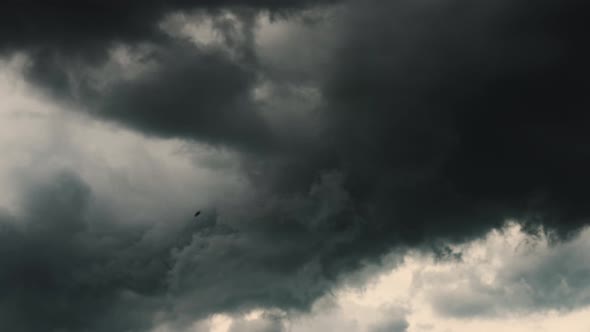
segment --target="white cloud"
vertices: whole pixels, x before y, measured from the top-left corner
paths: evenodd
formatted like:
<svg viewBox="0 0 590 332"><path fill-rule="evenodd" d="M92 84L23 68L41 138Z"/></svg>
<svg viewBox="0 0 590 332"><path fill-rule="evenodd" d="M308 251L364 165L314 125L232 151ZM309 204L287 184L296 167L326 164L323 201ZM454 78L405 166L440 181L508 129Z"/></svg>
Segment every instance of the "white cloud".
<svg viewBox="0 0 590 332"><path fill-rule="evenodd" d="M161 29L172 35L179 35L188 38L193 42L199 45L205 46L220 45L223 41L223 36L214 26L215 22L211 16L204 13L197 13L190 15L183 12L179 12L167 16L160 24Z"/></svg>
<svg viewBox="0 0 590 332"><path fill-rule="evenodd" d="M344 286L314 303L313 311L306 314L284 313L284 331L295 332L343 331L350 332L400 331L415 332L435 332L510 331L517 332L550 331L587 332L590 324L590 308L586 302L590 282L578 283L575 289L571 280L587 269L590 256L590 229L586 229L569 241L552 245L545 235L535 236L524 233L518 224L510 223L504 229L491 231L485 238L454 247L452 251L462 253L462 259L439 261L430 254L413 251L406 254L403 263L386 273L376 272L373 265L366 269L376 274L362 287ZM264 321L262 309L250 314L217 316L210 320L212 332L229 332L232 326L248 326L250 331L266 331L271 321ZM392 267L397 261L394 254L385 261ZM572 310L557 310L568 307Z"/></svg>

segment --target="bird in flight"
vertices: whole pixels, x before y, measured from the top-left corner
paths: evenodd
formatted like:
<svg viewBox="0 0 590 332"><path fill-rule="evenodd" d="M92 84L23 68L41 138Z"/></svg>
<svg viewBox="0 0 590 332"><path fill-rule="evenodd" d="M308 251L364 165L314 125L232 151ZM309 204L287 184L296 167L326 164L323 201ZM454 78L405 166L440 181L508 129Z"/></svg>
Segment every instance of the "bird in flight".
<svg viewBox="0 0 590 332"><path fill-rule="evenodd" d="M196 217L201 214L201 211L200 210L198 211L194 214L194 217Z"/></svg>

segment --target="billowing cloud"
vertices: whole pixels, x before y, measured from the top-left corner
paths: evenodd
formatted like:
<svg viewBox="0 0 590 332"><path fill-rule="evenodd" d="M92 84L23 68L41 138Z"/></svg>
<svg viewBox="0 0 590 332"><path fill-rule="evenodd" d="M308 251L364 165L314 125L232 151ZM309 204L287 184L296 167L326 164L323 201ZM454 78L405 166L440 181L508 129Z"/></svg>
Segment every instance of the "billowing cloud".
<svg viewBox="0 0 590 332"><path fill-rule="evenodd" d="M508 223L505 227L489 232L485 237L449 248L456 255L442 260L436 255L427 251L410 251L403 255L403 263L397 265L389 272L379 274L362 288L343 287L333 292L335 308L327 312L316 306L306 323L293 321L294 331L308 331L336 329L346 320L356 320L357 327L343 329L349 331L372 331L382 327L389 331L398 328L404 331L470 331L477 329L492 331L502 328L512 331L551 331L566 327L573 331L582 331L587 327L588 301L588 284L586 276L588 255L587 245L590 234L587 228L569 240L555 243L549 235L532 235L526 232L517 223Z"/></svg>
<svg viewBox="0 0 590 332"><path fill-rule="evenodd" d="M204 1L177 0L173 1L128 1L124 3L116 3L105 1L94 1L90 3L72 0L51 4L41 1L29 1L23 2L10 0L2 6L2 33L0 37L2 49L27 49L35 51L57 50L76 55L82 54L92 57L101 56L109 44L116 42L137 42L157 38L160 33L157 25L166 15L181 11L200 10L209 10L214 11L229 7L248 8L281 12L321 3L320 1L304 0L287 1L265 0L238 0Z"/></svg>
<svg viewBox="0 0 590 332"><path fill-rule="evenodd" d="M476 233L504 218L541 219L562 230L582 224L587 217L585 188L588 184L582 170L590 159L581 147L587 140L588 117L581 110L588 101L580 88L588 68L581 54L586 54L580 25L584 20L577 14L584 11L577 2L540 1L532 5L519 1L463 3L458 1L400 1L373 7L364 2L353 4L337 46L338 53L323 89L329 106L325 121L332 129L327 136L346 161L347 173L351 175L350 188L379 219L386 220L383 227L407 240L420 240L436 234L454 237Z"/></svg>
<svg viewBox="0 0 590 332"><path fill-rule="evenodd" d="M241 311L263 306L305 310L334 283L339 265L331 258L338 255L338 247L354 238L353 233L344 232L326 242L324 236L337 226L338 216L348 212L348 197L341 187L342 177L337 173L326 173L306 194L280 198L271 196L262 189L252 188L244 175L236 174L238 161L232 154L173 140L153 140L48 106L41 104L46 99L33 95L23 82L10 91L13 101L4 105L1 151L12 158L0 162L0 176L6 180L0 204L3 208L0 260L3 264L2 281L13 289L2 296L3 311L11 318L2 321L2 326L19 332L42 328L97 331L134 329L142 331L166 323L176 330L214 313ZM228 166L220 168L214 158L222 158ZM192 217L198 207L204 212L197 218Z"/></svg>
<svg viewBox="0 0 590 332"><path fill-rule="evenodd" d="M283 2L269 1L223 1L197 2L185 1L113 4L107 3L83 4L77 1L62 2L58 5L34 1L4 5L3 22L13 32L0 36L0 50L4 50L4 54L25 53L30 60L25 72L29 80L38 84L45 92L63 102L76 104L77 108L89 110L95 116L127 125L149 135L195 139L214 145L237 146L242 149L266 150L280 145L280 135L271 135L271 130L260 116L254 97L255 84L260 76L257 60L254 56L253 34L259 14L275 17L294 15L303 9L324 5L323 1L304 1ZM211 40L202 43L198 36L192 35L191 25L197 29L205 29ZM130 67L135 67L134 74L129 75Z"/></svg>
<svg viewBox="0 0 590 332"><path fill-rule="evenodd" d="M489 232L485 237L450 248L455 258L440 259L436 254L426 251L409 251L402 255L391 254L389 263L379 265L382 272L375 274L375 266L367 265L360 273L370 272L372 276L361 288L345 283L319 299L307 313L285 312L281 313L273 309L234 313L223 317L215 316L207 320L211 325L211 331L225 332L236 326L264 329L275 323L294 332L310 332L331 330L372 332L377 331L403 331L420 332L471 331L476 328L490 332L504 327L509 331L550 331L564 327L572 331L583 331L587 327L589 304L584 300L588 292L587 282L582 281L588 255L586 247L589 234L587 228L571 239L555 244L546 236L530 235L515 223L508 223L505 227ZM560 262L579 261L580 266L566 266ZM546 272L551 268L556 272Z"/></svg>
<svg viewBox="0 0 590 332"><path fill-rule="evenodd" d="M452 277L444 272L438 273L427 273L417 278L417 283L425 282L431 284L428 288L429 297L432 301L434 308L443 315L454 317L495 317L554 310L564 312L588 306L590 302L589 291L587 287L590 276L587 260L587 239L589 234L587 229L568 242L550 246L550 239L545 236L534 238L525 238L513 228L508 234L496 234L490 237L479 254L487 262L496 261L494 270L486 270L482 261L476 264L474 256L467 258L473 261L469 269L462 270L454 269ZM450 278L459 280L444 285L440 282Z"/></svg>
<svg viewBox="0 0 590 332"><path fill-rule="evenodd" d="M39 1L9 2L0 15L0 51L23 64L10 81L34 86L21 101L8 96L1 105L4 122L0 178L7 183L2 200L2 281L10 290L0 301L11 318L1 322L10 330L64 329L74 331L148 330L161 325L181 329L212 314L233 314L261 307L307 313L317 300L366 264L378 264L392 250L435 248L440 257L462 257L447 248L482 236L513 218L534 231L539 224L561 236L573 233L588 222L589 153L587 79L586 4L576 1L421 1L232 1L131 1L125 3L62 1L58 5ZM424 292L439 314L454 317L497 316L508 310L574 309L587 305L581 242L572 242L529 264L513 263L490 284L472 276L463 288ZM282 319L268 317L234 322L233 329L282 329ZM362 328L412 330L412 320L404 313ZM205 211L198 222L188 221L196 204ZM352 331L360 325L348 321L341 324Z"/></svg>
<svg viewBox="0 0 590 332"><path fill-rule="evenodd" d="M7 286L0 303L3 314L2 327L16 331L27 331L40 329L59 330L80 330L91 328L96 331L105 331L110 329L123 330L139 327L149 327L149 304L140 293L146 296L161 292L162 286L160 278L167 270L167 247L176 242L174 235L161 234L159 239L151 239L142 232L111 229L100 224L101 217L88 213L92 198L90 189L74 174L66 172L32 188L26 199L25 215L17 217L5 216L2 221L0 261L4 267L0 275L1 283ZM137 309L125 315L120 310L128 305Z"/></svg>

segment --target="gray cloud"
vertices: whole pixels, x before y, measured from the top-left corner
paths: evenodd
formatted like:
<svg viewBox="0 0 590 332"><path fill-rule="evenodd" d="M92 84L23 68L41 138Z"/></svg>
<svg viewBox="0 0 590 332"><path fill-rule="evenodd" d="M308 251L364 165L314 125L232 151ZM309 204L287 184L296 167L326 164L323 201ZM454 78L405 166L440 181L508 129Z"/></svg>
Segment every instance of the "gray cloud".
<svg viewBox="0 0 590 332"><path fill-rule="evenodd" d="M108 87L109 91L98 96L98 116L118 121L145 132L168 137L193 137L207 143L243 146L244 148L271 145L273 137L267 125L255 109L255 105L250 96L250 90L255 78L254 73L217 52L194 49L186 44L184 49L179 46L173 49L168 48L157 55L158 68L141 75L138 79L116 83Z"/></svg>
<svg viewBox="0 0 590 332"><path fill-rule="evenodd" d="M580 90L588 64L578 56L586 53L576 11L583 11L576 2L541 1L531 5L518 1L482 2L468 4L457 1L438 2L395 2L386 6L354 5L338 46L339 52L323 91L329 103L325 121L332 127L333 148L345 157L352 193L377 213L376 218L389 220L385 227L409 240L419 240L434 234L452 237L480 232L506 217L527 218L534 215L563 230L581 224L587 218L585 188L587 179L576 165L585 165L589 156L577 147L587 140L584 130L588 124L588 117L579 109L588 102Z"/></svg>
<svg viewBox="0 0 590 332"><path fill-rule="evenodd" d="M455 1L435 2L395 2L387 5L354 1L333 22L338 32L328 47L333 47L333 60L324 70L321 85L321 122L323 126L316 145L290 157L246 165L256 183L261 183L277 193L302 191L325 169L338 169L344 176L343 187L350 198L350 204L363 221L353 240L342 248L342 257L374 257L399 244L420 245L438 239L461 241L480 235L511 217L533 224L542 223L566 235L587 222L587 177L584 170L590 158L580 144L587 141L588 116L579 109L588 102L580 87L586 82L587 63L579 54L586 54L581 17L575 12L583 12L578 3L542 1L530 6L518 1L470 4ZM341 229L354 228L351 219L341 218Z"/></svg>
<svg viewBox="0 0 590 332"><path fill-rule="evenodd" d="M305 311L313 301L333 285L337 270L334 263L357 259L339 256L338 248L352 239L354 234L346 231L326 242L323 234L331 232L330 223L346 207L325 203L340 199L338 175L328 175L312 189L309 195L259 205L252 211L244 211L238 205L224 213L207 212L197 221L170 220L152 225L126 225L109 215L108 206L97 205L91 188L73 172L60 172L37 182L31 182L22 200L24 215L11 217L7 215L2 218L0 261L3 265L0 282L11 287L0 296L1 307L8 317L0 326L16 331L28 331L37 329L79 331L148 330L160 321L171 322L180 328L198 319L219 312L238 312L260 307L276 307ZM274 331L283 323L278 319L239 323L255 330ZM244 208L251 202L239 202ZM253 199L264 200L265 195ZM283 223L291 223L287 230Z"/></svg>
<svg viewBox="0 0 590 332"><path fill-rule="evenodd" d="M272 11L278 13L285 13L291 10L322 3L321 1L307 0L284 1L268 0L235 0L195 1L185 0L163 1L128 1L124 3L114 3L106 1L88 3L75 0L60 1L56 4L48 4L42 1L30 1L24 2L10 0L2 5L2 29L0 49L21 49L37 51L54 50L72 55L82 55L95 59L103 55L110 43L117 42L132 43L161 37L157 24L165 15L179 11L202 10L216 11L228 7L238 7Z"/></svg>
<svg viewBox="0 0 590 332"><path fill-rule="evenodd" d="M120 123L150 135L194 139L214 145L226 145L245 150L264 151L278 147L285 138L273 133L257 111L258 106L253 99L254 87L262 74L254 54L254 40L255 18L261 13L268 13L274 18L296 15L301 9L321 5L325 2L305 1L287 2L263 1L217 1L193 3L188 1L111 4L82 5L75 1L65 1L49 9L45 3L32 1L26 5L12 4L6 5L4 24L10 25L12 32L0 39L0 48L8 53L22 51L32 60L25 73L29 80L38 84L47 93L63 102L72 103L79 109L87 109L100 118ZM220 40L214 45L194 45L179 31L186 22L180 22L180 27L166 27L166 19L178 13L189 15L194 12L192 20L202 23L212 19L212 28ZM121 68L108 68L113 58L112 50L122 47L138 53L131 65L148 68L133 77L121 77ZM34 29L22 20L37 22ZM35 13L32 17L24 12Z"/></svg>
<svg viewBox="0 0 590 332"><path fill-rule="evenodd" d="M369 328L369 332L407 332L409 324L406 317L407 311L399 308L391 308L384 312L384 318L378 323Z"/></svg>
<svg viewBox="0 0 590 332"><path fill-rule="evenodd" d="M270 197L263 193L254 191L251 198L227 204L218 215L219 222L194 237L191 244L175 253L176 258L168 276L171 292L178 295L175 307L190 308L189 312L217 312L241 310L259 307L274 307L307 311L312 303L336 282L342 269L354 270L360 263L360 258L353 253L343 252L348 244L355 240L358 229L342 228L339 224L342 215L355 212L347 210L346 195L341 191L339 174L326 174L307 194L280 198ZM332 203L338 200L344 200L340 206ZM207 298L207 301L194 301L195 298Z"/></svg>
<svg viewBox="0 0 590 332"><path fill-rule="evenodd" d="M278 13L320 2L269 2L224 2L129 2L116 6L105 2L88 9L77 1L64 1L53 7L41 2L8 3L0 16L0 48L7 52L25 51L33 61L25 75L54 95L101 119L113 121L148 135L189 139L237 151L241 170L253 191L234 201L228 200L198 231L114 229L110 235L93 234L87 209L93 190L69 174L55 181L55 187L37 184L27 192L24 217L9 217L5 224L27 224L25 230L6 225L3 258L8 268L1 272L4 283L11 286L3 306L14 313L6 324L15 331L48 328L110 330L139 329L150 324L145 317L161 309L179 317L263 306L305 309L345 274L358 268L364 260L375 260L396 246L429 244L433 240L464 241L502 224L507 217L547 225L565 234L580 227L588 220L588 115L581 111L587 107L586 5L575 1L481 1L466 3L459 1L349 1L324 23L330 26L329 40L318 57L330 56L331 61L300 61L294 67L310 65L315 70L296 75L297 70L266 63L256 51L254 15L263 9ZM194 45L157 27L167 13L203 8L212 17L231 4L238 25L218 25L223 41L217 46ZM288 121L269 121L262 113L289 106L280 98L262 106L252 95L261 81L281 92L304 85L318 90L314 106L313 135L288 135L309 123L284 127ZM93 73L109 65L111 50L117 45L148 50L137 73L96 86ZM470 309L487 308L487 295L470 301ZM573 286L586 280L584 270L566 281ZM553 302L550 293L535 296L532 304ZM532 283L545 283L524 272L506 280L530 278ZM286 62L298 55L275 53ZM303 50L309 41L302 37L297 42ZM120 314L133 306L138 314ZM50 305L49 298L56 298L64 304ZM179 233L194 236L178 240Z"/></svg>
<svg viewBox="0 0 590 332"><path fill-rule="evenodd" d="M270 149L276 140L268 126L257 110L252 95L257 76L245 61L231 58L231 54L220 47L200 47L185 41L171 41L164 44L130 49L132 57L134 51L139 53L134 60L138 70L129 77L122 77L118 71L124 68L116 67L99 77L94 77L93 72L101 72L81 61L77 69L71 66L69 57L56 55L34 60L25 73L29 78L42 84L47 92L79 108L86 109L93 115L101 119L116 122L153 136L195 139L213 145L226 145L243 149L262 150Z"/></svg>
<svg viewBox="0 0 590 332"><path fill-rule="evenodd" d="M118 306L142 307L146 304L133 294L147 288L151 294L159 292L158 274L165 270L166 254L160 254L156 244L142 242L140 232L113 233L106 229L93 233L89 224L94 217L87 214L91 199L91 191L75 174L61 173L47 183L39 184L28 193L26 215L21 217L7 217L2 220L2 251L0 258L4 267L0 273L2 284L7 286L1 297L3 315L2 327L16 331L26 331L44 329L52 331L61 329L70 330L80 330L91 327L98 332L112 328L123 330L136 325L145 326L145 316L138 316L131 312L127 317L117 310ZM144 257L141 249L151 249L152 257ZM141 262L141 257L150 259ZM102 321L99 317L108 318Z"/></svg>

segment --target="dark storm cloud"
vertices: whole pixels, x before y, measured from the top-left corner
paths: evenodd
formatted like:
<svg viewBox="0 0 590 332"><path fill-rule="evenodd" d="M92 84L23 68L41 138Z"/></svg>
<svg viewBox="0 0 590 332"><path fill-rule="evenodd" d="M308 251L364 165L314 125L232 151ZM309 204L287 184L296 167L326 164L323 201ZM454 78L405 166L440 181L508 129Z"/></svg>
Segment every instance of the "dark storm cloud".
<svg viewBox="0 0 590 332"><path fill-rule="evenodd" d="M20 50L31 58L31 63L26 72L28 79L36 83L52 96L81 108L89 108L102 118L124 124L150 135L196 139L213 144L239 145L243 148L261 149L274 144L268 128L254 109L253 86L257 79L256 62L252 55L254 18L257 13L269 12L273 15L284 16L302 9L332 1L133 1L122 3L103 1L82 2L78 1L62 1L50 4L40 1L11 2L3 5L0 27L0 50L7 54ZM105 91L98 89L90 72L99 70L110 63L113 48L123 45L132 49L146 47L151 49L138 62L153 61L158 68L135 79L110 82ZM213 19L215 32L221 36L222 45L208 47L192 45L178 36L171 36L161 25L166 16L180 12L189 14L193 11L201 13L195 20ZM223 16L226 9L236 15L234 20ZM106 74L116 78L119 73L113 72Z"/></svg>
<svg viewBox="0 0 590 332"><path fill-rule="evenodd" d="M576 1L538 1L533 4L523 1L417 1L375 2L353 1L337 20L332 52L333 60L321 74L323 130L317 144L306 151L275 162L248 164L254 183L267 185L275 193L305 191L323 170L338 169L343 176L342 190L349 195L348 205L354 214L340 216L336 226L326 236L345 230L354 234L353 240L341 243L334 255L322 258L329 274L350 271L362 258L375 257L397 245L436 245L436 239L463 241L480 235L511 217L530 224L542 223L564 235L587 223L590 179L585 172L590 165L588 100L588 50L585 40L587 5Z"/></svg>
<svg viewBox="0 0 590 332"><path fill-rule="evenodd" d="M364 260L375 259L396 245L420 245L437 238L463 240L476 236L512 217L531 222L543 222L566 233L587 222L590 155L588 96L587 3L576 1L400 1L352 1L338 14L333 42L326 46L334 59L315 77L322 94L320 139L302 142L271 157L251 153L242 163L254 190L242 206L221 212L225 219L198 231L193 239L178 241L172 232L156 243L127 230L97 237L79 221L86 218L84 207L91 194L78 180L68 180L53 194L31 194L25 222L31 230L20 231L9 227L4 233L2 281L10 287L2 306L10 313L7 330L24 331L63 327L72 330L122 330L142 327L156 310L164 294L173 296L168 308L182 318L262 306L307 310L312 301L326 292L342 273L358 269ZM59 7L31 1L9 4L0 16L0 43L4 49L29 51L34 62L30 76L60 96L85 102L99 118L111 119L151 135L190 138L252 152L281 141L259 116L249 94L258 76L269 74L248 51L235 58L222 50L192 46L179 47L174 37L160 35L154 28L165 13L195 7L186 2L128 2L118 6L95 2L88 11L78 2L61 2ZM70 81L78 63L84 68L107 61L106 51L114 43L132 44L145 41L154 44L156 69L110 85L107 90L96 90L83 80ZM290 8L292 3L258 1L250 3L275 9ZM238 2L199 3L205 8ZM129 308L139 308L137 315L127 315ZM247 37L237 46L251 47ZM230 50L237 44L225 41Z"/></svg>
<svg viewBox="0 0 590 332"><path fill-rule="evenodd" d="M376 223L382 223L381 235L417 242L431 236L446 236L453 238L479 233L509 217L540 220L564 231L585 223L589 215L587 190L590 180L585 171L590 165L590 152L586 147L590 142L587 88L588 54L585 39L587 5L574 1L538 1L533 4L523 1L396 1L384 5L362 2L354 4L337 46L338 53L324 87L327 108L325 121L329 127L325 138L332 140L332 149L339 151L340 163L349 179L346 187Z"/></svg>
<svg viewBox="0 0 590 332"><path fill-rule="evenodd" d="M325 174L309 193L287 197L276 197L254 190L250 197L224 207L224 212L219 211L218 222L205 229L194 237L190 245L175 253L175 263L168 276L171 294L176 296L175 306L187 312L217 312L241 310L246 311L250 308L277 308L307 311L312 303L338 280L338 271L343 267L350 269L359 267L360 259L355 253L346 251L346 246L355 242L356 228L343 228L339 223L347 214L354 215L348 206L348 197L341 189L341 179L338 174ZM205 301L195 301L195 299L208 299Z"/></svg>
<svg viewBox="0 0 590 332"><path fill-rule="evenodd" d="M117 71L125 68L112 68L102 77L93 77L91 73L92 67L83 59L76 59L59 53L37 58L26 71L28 78L38 83L51 95L63 101L88 109L90 113L102 119L125 125L149 135L195 139L215 145L221 144L232 146L238 145L243 149L269 148L273 143L270 129L256 111L252 90L258 76L243 54L236 60L229 52L242 52L240 48L248 47L249 40L229 41L231 31L222 32L226 43L233 43L230 51L221 46L208 48L179 40L168 40L159 44L133 49L129 52L138 52L136 65L140 67L139 72L131 78L121 77ZM109 59L105 58L101 66L108 66Z"/></svg>
<svg viewBox="0 0 590 332"><path fill-rule="evenodd" d="M0 282L4 291L0 294L1 328L17 332L37 330L60 331L148 331L163 322L181 330L198 320L219 312L238 313L261 307L307 310L312 302L330 288L335 280L331 265L323 261L334 261L339 246L352 240L352 233L330 234L329 226L346 208L346 204L331 204L342 199L337 175L327 175L308 196L264 203L266 196L255 198L258 207L246 213L239 207L223 214L207 211L195 219L161 221L151 226L130 226L113 219L107 206L97 204L91 188L73 172L66 171L29 184L23 198L22 215L15 216L3 215L0 220ZM234 329L257 331L281 331L283 322L279 316L269 314L256 321L237 321Z"/></svg>
<svg viewBox="0 0 590 332"><path fill-rule="evenodd" d="M588 190L590 180L585 171L590 165L590 150L584 147L590 144L587 87L588 68L585 32L587 5L574 1L542 1L531 4L520 1L504 1L468 3L457 1L402 1L383 3L359 1L350 3L337 20L332 48L333 60L322 72L322 131L319 139L304 152L283 158L245 163L257 187L266 187L274 193L305 192L323 171L337 168L343 177L342 191L349 195L348 208L355 213L341 215L332 232L345 230L354 234L354 239L341 245L335 254L323 261L332 273L348 271L362 258L375 257L399 244L437 246L438 240L463 241L479 235L513 217L530 224L543 223L564 235L588 222Z"/></svg>
<svg viewBox="0 0 590 332"><path fill-rule="evenodd" d="M0 299L1 316L0 325L3 329L14 331L121 331L139 328L148 329L151 325L151 315L158 305L154 300L163 292L165 274L171 263L170 251L173 247L186 245L191 240L182 234L182 229L162 228L158 237L150 237L150 230L115 225L103 215L90 213L92 204L92 190L72 172L63 172L42 183L35 183L28 191L23 209L24 215L16 217L4 216L0 221L1 228L0 235L0 281L3 290Z"/></svg>
<svg viewBox="0 0 590 332"><path fill-rule="evenodd" d="M209 0L205 1L183 0L164 1L160 0L141 1L135 0L122 2L112 1L90 1L62 0L49 3L45 1L31 0L22 1L10 0L2 4L2 14L0 14L0 49L19 49L39 51L45 49L56 50L73 55L83 55L91 57L103 56L109 45L115 42L134 42L150 40L162 34L157 25L165 15L173 12L203 9L213 11L229 7L238 7L272 11L279 13L321 3L323 1L309 0L279 1L275 0Z"/></svg>
<svg viewBox="0 0 590 332"><path fill-rule="evenodd" d="M245 148L272 145L270 129L255 109L255 105L251 98L251 87L256 77L252 71L232 61L225 55L220 52L201 51L187 44L183 50L178 46L171 50L164 50L157 55L158 68L143 75L136 80L122 81L109 86L109 91L97 97L97 116L112 119L144 132L166 137L192 137L207 143L223 143L229 145L240 145Z"/></svg>

